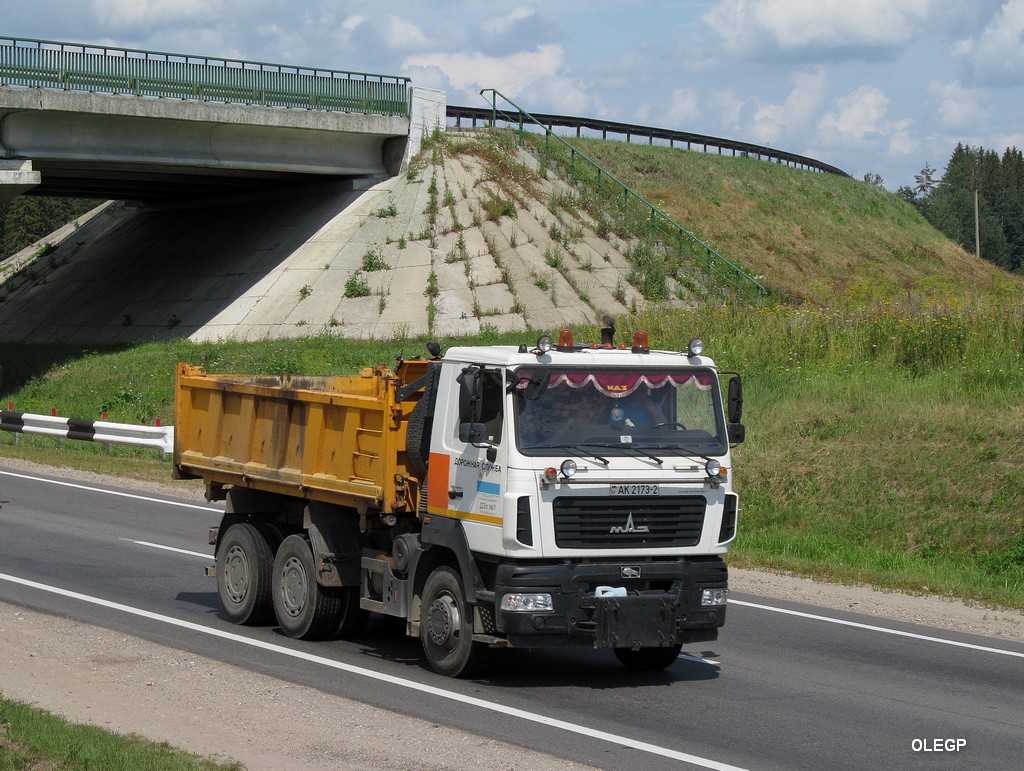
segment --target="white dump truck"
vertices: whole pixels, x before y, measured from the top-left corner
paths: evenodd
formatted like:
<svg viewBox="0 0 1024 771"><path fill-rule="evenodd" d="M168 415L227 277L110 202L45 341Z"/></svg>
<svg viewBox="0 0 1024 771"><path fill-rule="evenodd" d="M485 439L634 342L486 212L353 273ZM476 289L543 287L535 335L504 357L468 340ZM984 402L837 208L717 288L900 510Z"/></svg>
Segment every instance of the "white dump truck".
<svg viewBox="0 0 1024 771"><path fill-rule="evenodd" d="M570 331L518 346L453 347L441 357L438 345L428 345L432 357L400 361L394 371L379 365L352 377L212 375L183 363L178 367L175 466L177 478L204 478L210 500L226 499L226 514L211 535L219 595L226 616L235 623L276 623L290 636L307 639L358 635L370 611L404 619L407 634L419 637L429 665L446 676L468 676L491 648L577 646L611 649L626 667L651 670L671 665L685 643L715 640L726 616L727 570L723 557L736 534L738 508L729 449L743 439L741 382L734 374L723 391L718 370L696 339L686 352L652 350L642 331L627 345L615 345L610 327L599 344L576 344Z"/></svg>

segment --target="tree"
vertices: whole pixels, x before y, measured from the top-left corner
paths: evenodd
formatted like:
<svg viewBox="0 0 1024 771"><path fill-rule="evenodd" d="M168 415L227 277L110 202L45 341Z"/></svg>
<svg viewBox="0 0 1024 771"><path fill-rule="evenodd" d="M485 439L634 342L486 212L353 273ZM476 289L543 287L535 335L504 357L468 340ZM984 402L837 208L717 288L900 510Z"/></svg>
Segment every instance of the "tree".
<svg viewBox="0 0 1024 771"><path fill-rule="evenodd" d="M72 221L78 216L96 206L98 202L94 200L23 195L13 199L0 207L0 259L11 255L32 243L43 238L58 228Z"/></svg>
<svg viewBox="0 0 1024 771"><path fill-rule="evenodd" d="M942 179L932 187L924 202L923 213L934 226L969 252L974 252L976 227L979 235L981 257L1012 271L1019 265L1019 250L1011 240L1013 227L1006 224L1013 219L1003 189L1005 180L999 155L993 151L959 144L954 150ZM928 179L927 169L917 178L920 188L923 179Z"/></svg>
<svg viewBox="0 0 1024 771"><path fill-rule="evenodd" d="M918 196L922 198L928 198L935 187L939 183L934 179L935 169L930 167L929 163L926 161L924 167L918 175L915 175L915 184L914 189Z"/></svg>

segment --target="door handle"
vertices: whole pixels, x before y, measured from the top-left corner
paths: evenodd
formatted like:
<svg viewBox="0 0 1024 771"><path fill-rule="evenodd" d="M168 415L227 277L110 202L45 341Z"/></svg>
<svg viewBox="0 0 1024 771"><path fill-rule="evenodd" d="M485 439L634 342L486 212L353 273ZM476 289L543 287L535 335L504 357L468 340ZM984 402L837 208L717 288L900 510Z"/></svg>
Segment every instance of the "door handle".
<svg viewBox="0 0 1024 771"><path fill-rule="evenodd" d="M448 494L449 500L452 500L464 497L464 493L461 489L453 488L449 488Z"/></svg>

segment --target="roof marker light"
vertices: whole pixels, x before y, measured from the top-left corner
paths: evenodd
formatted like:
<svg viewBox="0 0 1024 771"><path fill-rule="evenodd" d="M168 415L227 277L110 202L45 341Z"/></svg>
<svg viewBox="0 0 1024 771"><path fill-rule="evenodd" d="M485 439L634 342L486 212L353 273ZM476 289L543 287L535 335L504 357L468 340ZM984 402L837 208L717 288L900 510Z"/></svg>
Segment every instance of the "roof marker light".
<svg viewBox="0 0 1024 771"><path fill-rule="evenodd" d="M563 352L570 352L574 351L574 341L572 331L567 329L560 330L558 342L557 350Z"/></svg>

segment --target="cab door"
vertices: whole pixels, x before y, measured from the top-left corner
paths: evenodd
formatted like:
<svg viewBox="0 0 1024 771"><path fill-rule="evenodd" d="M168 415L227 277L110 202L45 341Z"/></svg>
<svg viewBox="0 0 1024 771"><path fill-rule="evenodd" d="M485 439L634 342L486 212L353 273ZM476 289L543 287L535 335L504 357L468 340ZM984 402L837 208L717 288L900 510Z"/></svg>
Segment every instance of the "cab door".
<svg viewBox="0 0 1024 771"><path fill-rule="evenodd" d="M501 368L470 364L453 373L450 393L456 396L456 407L443 422L444 428L435 432L435 440L432 444L428 497L430 512L461 519L473 548L490 553L499 553L501 542L502 508L507 452L505 440L504 372ZM442 423L436 415L435 427Z"/></svg>

